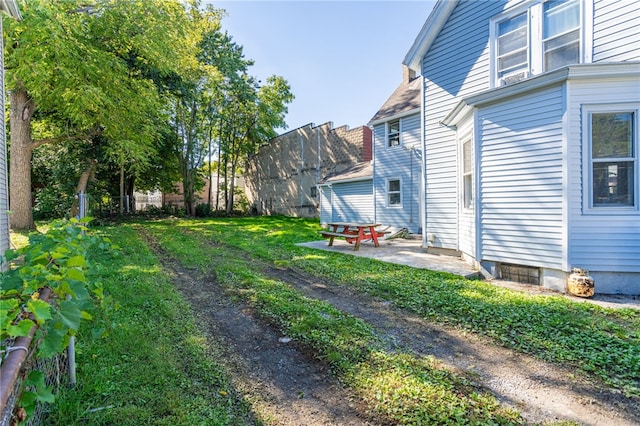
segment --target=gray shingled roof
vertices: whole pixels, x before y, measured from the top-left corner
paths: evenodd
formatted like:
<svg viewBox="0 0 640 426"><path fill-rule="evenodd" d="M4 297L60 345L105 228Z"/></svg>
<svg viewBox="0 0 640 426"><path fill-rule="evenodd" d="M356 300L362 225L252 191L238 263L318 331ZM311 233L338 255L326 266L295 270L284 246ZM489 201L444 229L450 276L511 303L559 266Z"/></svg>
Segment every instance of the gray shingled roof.
<svg viewBox="0 0 640 426"><path fill-rule="evenodd" d="M401 114L421 107L420 91L420 78L415 78L408 82L404 82L399 86L396 89L374 116L372 118L369 123L375 122Z"/></svg>
<svg viewBox="0 0 640 426"><path fill-rule="evenodd" d="M358 163L342 171L333 173L320 180L319 184L324 184L341 182L346 181L353 181L364 180L373 178L373 170L372 163L368 161L369 162L364 162Z"/></svg>

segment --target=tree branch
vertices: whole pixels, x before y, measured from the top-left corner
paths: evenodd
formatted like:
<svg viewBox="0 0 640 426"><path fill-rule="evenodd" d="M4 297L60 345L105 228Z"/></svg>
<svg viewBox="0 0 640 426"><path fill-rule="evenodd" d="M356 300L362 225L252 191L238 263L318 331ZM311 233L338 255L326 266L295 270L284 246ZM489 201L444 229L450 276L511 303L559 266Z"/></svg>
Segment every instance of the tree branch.
<svg viewBox="0 0 640 426"><path fill-rule="evenodd" d="M83 140L90 139L91 137L100 135L103 131L96 129L91 131L83 133L68 135L63 135L55 137L41 139L33 141L33 147L34 149L42 145L49 143L54 143L63 142L71 140Z"/></svg>

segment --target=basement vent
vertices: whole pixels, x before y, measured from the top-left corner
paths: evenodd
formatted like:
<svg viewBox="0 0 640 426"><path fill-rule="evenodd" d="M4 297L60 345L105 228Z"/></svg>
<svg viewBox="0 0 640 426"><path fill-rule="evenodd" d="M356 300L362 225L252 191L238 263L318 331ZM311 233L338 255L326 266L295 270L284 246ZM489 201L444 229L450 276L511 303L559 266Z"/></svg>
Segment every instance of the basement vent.
<svg viewBox="0 0 640 426"><path fill-rule="evenodd" d="M535 267L507 264L500 264L499 269L501 279L511 281L528 284L540 285L540 269Z"/></svg>

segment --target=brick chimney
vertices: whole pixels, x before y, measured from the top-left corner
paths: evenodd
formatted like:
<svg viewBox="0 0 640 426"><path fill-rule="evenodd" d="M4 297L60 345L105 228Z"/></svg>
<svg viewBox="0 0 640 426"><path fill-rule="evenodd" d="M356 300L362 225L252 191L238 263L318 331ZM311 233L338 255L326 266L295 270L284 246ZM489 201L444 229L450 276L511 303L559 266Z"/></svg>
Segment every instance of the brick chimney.
<svg viewBox="0 0 640 426"><path fill-rule="evenodd" d="M416 74L414 70L410 69L407 65L404 64L402 65L403 69L403 83L407 83L411 81L416 78Z"/></svg>
<svg viewBox="0 0 640 426"><path fill-rule="evenodd" d="M372 147L372 130L367 126L362 126L363 130L363 151L362 155L363 157L363 161L371 161L373 156Z"/></svg>

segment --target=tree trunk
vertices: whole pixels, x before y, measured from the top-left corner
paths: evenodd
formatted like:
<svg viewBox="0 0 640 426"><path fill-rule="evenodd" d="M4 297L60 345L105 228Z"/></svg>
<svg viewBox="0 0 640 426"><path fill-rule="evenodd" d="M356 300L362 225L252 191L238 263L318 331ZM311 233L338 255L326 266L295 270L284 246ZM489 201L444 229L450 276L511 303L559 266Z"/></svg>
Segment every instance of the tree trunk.
<svg viewBox="0 0 640 426"><path fill-rule="evenodd" d="M119 208L119 214L122 215L124 214L124 203L125 199L124 180L124 162L121 162L120 166L119 185L119 193L120 197Z"/></svg>
<svg viewBox="0 0 640 426"><path fill-rule="evenodd" d="M229 188L229 192L227 201L226 212L229 216L232 213L233 209L234 200L235 180L236 166L235 161L232 161L231 166L231 170L230 183L228 184Z"/></svg>
<svg viewBox="0 0 640 426"><path fill-rule="evenodd" d="M90 160L86 168L82 173L79 180L77 187L76 194L81 192L86 193L88 185L88 182L94 178L97 161L95 160ZM72 205L70 212L70 217L76 217L79 212L79 201L76 196Z"/></svg>
<svg viewBox="0 0 640 426"><path fill-rule="evenodd" d="M215 211L219 210L220 187L220 175L221 171L222 153L222 144L220 143L218 147L218 166L216 184L216 190Z"/></svg>
<svg viewBox="0 0 640 426"><path fill-rule="evenodd" d="M31 175L31 165L32 153L35 146L31 138L30 125L35 107L34 103L30 100L26 90L22 88L18 88L10 92L10 127L11 133L10 142L10 171L9 175L10 201L10 208L11 212L10 221L12 229L34 229L32 210Z"/></svg>

